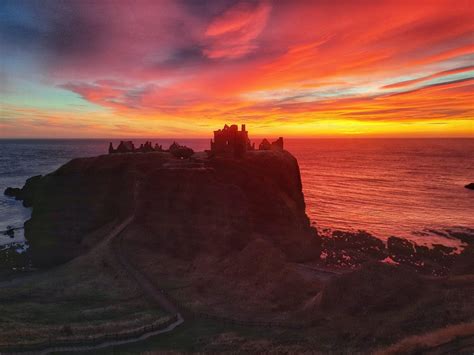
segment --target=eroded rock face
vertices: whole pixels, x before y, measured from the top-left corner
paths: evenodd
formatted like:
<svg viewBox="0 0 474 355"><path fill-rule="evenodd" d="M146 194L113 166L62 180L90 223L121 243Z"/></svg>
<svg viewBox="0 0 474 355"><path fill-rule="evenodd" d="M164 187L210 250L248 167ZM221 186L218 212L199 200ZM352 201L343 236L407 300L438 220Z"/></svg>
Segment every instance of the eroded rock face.
<svg viewBox="0 0 474 355"><path fill-rule="evenodd" d="M25 230L33 260L38 265L50 265L60 263L71 259L87 250L83 241L87 233L108 222L122 220L134 212L137 223L143 225L158 247L179 258L191 258L202 252L221 254L243 249L249 242L258 238L268 240L290 260L299 261L317 258L319 254L319 240L306 215L298 164L295 158L287 152L249 152L243 159L223 158L207 158L201 154L187 160L176 159L170 153L111 155L73 160L53 173L41 178L31 186L25 185L24 191L29 190L27 202L33 205L32 218L25 223Z"/></svg>

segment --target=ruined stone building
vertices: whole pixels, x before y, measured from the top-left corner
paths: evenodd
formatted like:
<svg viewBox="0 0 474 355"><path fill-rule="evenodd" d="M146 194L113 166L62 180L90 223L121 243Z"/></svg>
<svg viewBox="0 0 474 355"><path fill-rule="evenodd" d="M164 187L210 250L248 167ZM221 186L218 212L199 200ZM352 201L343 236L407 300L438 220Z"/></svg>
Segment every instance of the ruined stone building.
<svg viewBox="0 0 474 355"><path fill-rule="evenodd" d="M119 145L118 145L116 149L114 149L113 145L110 141L109 145L109 149L108 150L109 154L118 153L141 152L145 153L148 152L159 151L163 151L162 146L157 144L153 147L152 143L148 141L136 148L133 142L131 141L121 141Z"/></svg>
<svg viewBox="0 0 474 355"><path fill-rule="evenodd" d="M279 137L276 141L270 143L267 139L263 139L259 146L259 150L269 150L282 151L284 148L283 137Z"/></svg>
<svg viewBox="0 0 474 355"><path fill-rule="evenodd" d="M242 157L248 151L255 150L255 143L251 144L245 124L241 124L241 131L236 124L230 125L226 125L221 129L214 131L214 137L211 141L211 148L208 152L209 156L222 155L237 157ZM193 155L194 151L186 146L182 146L175 142L173 142L168 150L164 150L160 144L155 144L153 147L152 142L148 141L136 148L132 141L121 141L115 150L112 143L109 144L109 154L117 153L140 152L144 153L149 152L169 152L178 157L183 158L187 158ZM262 140L258 147L259 150L272 150L279 151L283 150L283 138L281 137L272 143L266 139Z"/></svg>
<svg viewBox="0 0 474 355"><path fill-rule="evenodd" d="M132 141L121 141L117 148L115 150L113 147L112 143L109 144L109 150L108 148L109 154L116 153L122 153L133 152L135 151L135 147Z"/></svg>
<svg viewBox="0 0 474 355"><path fill-rule="evenodd" d="M271 144L267 139L263 139L261 143L259 145L259 150L270 150L271 148Z"/></svg>
<svg viewBox="0 0 474 355"><path fill-rule="evenodd" d="M226 124L223 129L220 129L214 132L214 140L211 139L211 152L214 154L227 154L236 156L240 156L244 154L247 150L252 150L255 148L253 144L252 146L248 137L248 133L244 124L242 124L240 132L237 125L233 125L229 126Z"/></svg>

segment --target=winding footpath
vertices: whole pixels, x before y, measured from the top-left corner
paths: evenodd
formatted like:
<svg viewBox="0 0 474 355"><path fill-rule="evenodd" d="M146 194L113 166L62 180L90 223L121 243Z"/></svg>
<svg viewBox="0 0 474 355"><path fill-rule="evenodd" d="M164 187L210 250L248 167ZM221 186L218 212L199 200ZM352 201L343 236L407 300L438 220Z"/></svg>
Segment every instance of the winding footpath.
<svg viewBox="0 0 474 355"><path fill-rule="evenodd" d="M124 252L123 243L123 233L119 233L111 239L112 246L111 249L122 267L128 274L140 287L150 301L159 305L164 310L172 314L179 314L177 307L164 295L164 290L158 289L149 281L147 277L136 268L132 264L126 256ZM127 221L125 228L133 222L134 218L132 215Z"/></svg>
<svg viewBox="0 0 474 355"><path fill-rule="evenodd" d="M99 344L93 345L86 345L82 346L78 345L68 346L52 346L38 352L22 352L22 354L47 354L55 352L68 352L89 351L128 344L138 342L157 335L170 332L180 325L185 321L171 301L167 299L161 290L157 290L148 279L135 268L133 266L126 257L123 251L123 233L128 226L135 220L133 214L116 227L106 236L106 240L110 243L112 251L121 265L132 279L134 279L149 300L158 305L159 307L176 316L176 320L165 328L148 332L136 337L123 340L115 340L105 341Z"/></svg>
<svg viewBox="0 0 474 355"><path fill-rule="evenodd" d="M156 289L152 283L136 268L132 264L125 255L123 245L123 233L127 227L131 225L135 219L135 215L133 213L105 236L104 242L108 244L114 256L118 261L121 267L125 270L129 277L135 281L144 293L147 299L172 315L176 320L164 328L147 332L135 337L122 340L109 340L98 344L92 345L51 346L40 351L20 352L23 354L47 354L55 352L68 352L89 351L128 344L138 342L157 335L170 332L183 323L184 320L177 308L164 294L164 290ZM136 184L134 193L136 202L138 184Z"/></svg>

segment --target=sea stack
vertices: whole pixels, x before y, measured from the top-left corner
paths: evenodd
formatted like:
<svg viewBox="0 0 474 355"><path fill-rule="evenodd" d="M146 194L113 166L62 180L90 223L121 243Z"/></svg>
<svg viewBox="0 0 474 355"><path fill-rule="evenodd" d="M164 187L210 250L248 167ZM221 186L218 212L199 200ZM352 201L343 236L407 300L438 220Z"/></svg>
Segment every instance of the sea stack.
<svg viewBox="0 0 474 355"><path fill-rule="evenodd" d="M33 206L32 218L25 223L25 233L34 263L39 266L47 266L62 263L77 257L91 248L87 235L110 222L123 220L133 215L137 224L144 228L160 250L165 250L179 258L192 259L196 254L205 252L214 255L222 255L242 249L255 240L262 239L283 253L287 259L295 262L318 259L320 251L316 230L311 227L306 213L298 162L289 152L282 150L267 150L263 151L248 149L244 155L195 153L187 159L176 158L171 152L112 154L89 158L74 159L54 172L26 184L23 190L28 191L28 203Z"/></svg>

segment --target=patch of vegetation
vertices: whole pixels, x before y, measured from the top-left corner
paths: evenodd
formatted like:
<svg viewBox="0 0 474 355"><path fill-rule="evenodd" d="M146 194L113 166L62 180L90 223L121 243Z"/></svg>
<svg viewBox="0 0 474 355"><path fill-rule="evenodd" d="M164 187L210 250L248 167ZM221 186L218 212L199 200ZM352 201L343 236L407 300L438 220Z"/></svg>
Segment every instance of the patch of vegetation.
<svg viewBox="0 0 474 355"><path fill-rule="evenodd" d="M104 253L105 249L79 258L55 269L37 271L14 278L9 277L0 279L0 344L10 344L43 341L49 337L72 336L77 337L101 334L111 334L124 330L137 328L150 324L167 315L164 311L146 301L137 285L129 279L128 275L116 265L110 254Z"/></svg>

